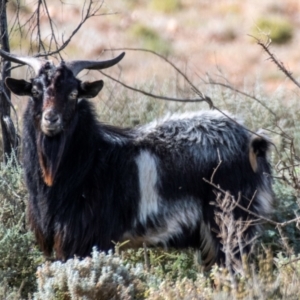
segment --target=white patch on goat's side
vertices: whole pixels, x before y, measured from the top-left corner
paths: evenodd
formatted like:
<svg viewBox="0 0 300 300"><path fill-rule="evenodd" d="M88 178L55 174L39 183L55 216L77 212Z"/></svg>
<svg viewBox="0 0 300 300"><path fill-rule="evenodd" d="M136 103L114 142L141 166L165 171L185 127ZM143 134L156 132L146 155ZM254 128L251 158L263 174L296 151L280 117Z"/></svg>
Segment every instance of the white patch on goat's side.
<svg viewBox="0 0 300 300"><path fill-rule="evenodd" d="M154 215L158 213L159 199L156 186L158 180L157 165L155 158L149 151L143 151L136 157L136 163L138 168L139 184L140 195L139 214L139 222L146 223L148 217L154 214Z"/></svg>
<svg viewBox="0 0 300 300"><path fill-rule="evenodd" d="M257 206L256 208L258 212L263 214L266 215L271 213L272 212L273 196L271 191L264 188L259 188L257 194Z"/></svg>

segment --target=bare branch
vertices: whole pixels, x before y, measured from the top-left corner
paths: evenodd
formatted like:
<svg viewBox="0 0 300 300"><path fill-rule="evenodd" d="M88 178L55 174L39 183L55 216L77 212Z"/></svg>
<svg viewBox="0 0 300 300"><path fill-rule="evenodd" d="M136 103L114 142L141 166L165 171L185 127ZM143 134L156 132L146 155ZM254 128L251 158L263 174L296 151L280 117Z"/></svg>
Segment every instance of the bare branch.
<svg viewBox="0 0 300 300"><path fill-rule="evenodd" d="M56 38L56 35L52 33L54 33L55 32L53 26L53 21L49 13L48 7L46 2L47 1L43 0L44 6L48 19L52 34L51 37L49 47L51 49L52 40L54 40L56 47L56 49L59 48L59 44ZM62 58L60 52L58 54L62 60Z"/></svg>
<svg viewBox="0 0 300 300"><path fill-rule="evenodd" d="M210 106L211 101L209 97L207 98L209 99L203 99L199 98L193 99L186 99L188 98L183 99L170 97L161 96L150 93L140 89L135 88L124 83L120 81L120 80L113 77L104 72L99 70L100 73L105 76L114 81L118 83L124 87L131 90L142 94L153 98L160 99L168 101L183 102L207 102Z"/></svg>
<svg viewBox="0 0 300 300"><path fill-rule="evenodd" d="M214 81L210 76L208 82L204 81L204 83L211 85L215 85L224 87L229 89L235 92L252 99L259 103L261 105L267 110L277 119L277 117L274 111L273 111L259 99L256 96L252 95L249 94L234 87L229 84L227 84L219 82Z"/></svg>
<svg viewBox="0 0 300 300"><path fill-rule="evenodd" d="M292 76L292 72L288 71L286 67L284 66L283 62L279 61L274 54L270 51L269 47L271 43L271 39L269 37L268 39L265 43L259 39L258 39L254 37L256 40L258 45L260 45L263 49L269 56L270 60L278 67L278 69L284 73L299 89L300 87L300 83Z"/></svg>
<svg viewBox="0 0 300 300"><path fill-rule="evenodd" d="M105 49L102 51L120 51L118 50L125 51L137 51L150 53L158 57L166 62L174 68L178 74L180 74L186 81L190 86L193 91L199 95L200 99L196 101L188 101L191 102L195 102L204 101L208 103L211 109L213 107L213 103L210 97L207 96L198 89L191 81L186 75L185 73L180 70L177 66L164 56L152 50L150 50L142 48L130 48L126 47L128 48L119 48Z"/></svg>
<svg viewBox="0 0 300 300"><path fill-rule="evenodd" d="M283 223L279 223L263 216L257 214L239 204L234 198L234 197L230 196L232 197L232 201L237 204L235 205L240 208L246 212L256 217L257 218L265 221L276 226L280 226L283 227L287 225L287 222ZM211 185L217 190L223 194L225 194L223 195L229 194L217 185L210 181L205 178L202 179L207 183ZM252 201L243 195L241 196L249 201ZM299 218L300 220L300 217Z"/></svg>
<svg viewBox="0 0 300 300"><path fill-rule="evenodd" d="M75 29L74 29L70 35L63 43L59 48L56 40L55 39L56 46L56 50L47 52L48 53L42 54L38 54L34 56L36 57L49 56L53 55L58 54L62 51L68 46L72 39L81 28L87 20L93 17L98 16L111 15L111 13L106 13L100 14L98 13L100 9L101 9L103 4L103 0L98 2L98 1L89 0L87 4L87 0L85 0L84 4L84 8L86 5L87 7L85 14L84 14L82 10L82 19ZM48 13L49 23L53 25L53 22ZM99 5L94 6L96 2ZM52 31L52 35L55 36L53 32Z"/></svg>
<svg viewBox="0 0 300 300"><path fill-rule="evenodd" d="M40 20L40 19L42 3L42 0L40 0L38 1L37 12L37 25L36 23L37 29L37 36L38 52L40 52L42 48L45 53L46 51L41 35Z"/></svg>
<svg viewBox="0 0 300 300"><path fill-rule="evenodd" d="M222 162L220 155L219 149L217 149L218 156L219 162L216 168L213 169L213 172L210 179L210 182L213 182L214 177L216 173L220 166L221 166Z"/></svg>

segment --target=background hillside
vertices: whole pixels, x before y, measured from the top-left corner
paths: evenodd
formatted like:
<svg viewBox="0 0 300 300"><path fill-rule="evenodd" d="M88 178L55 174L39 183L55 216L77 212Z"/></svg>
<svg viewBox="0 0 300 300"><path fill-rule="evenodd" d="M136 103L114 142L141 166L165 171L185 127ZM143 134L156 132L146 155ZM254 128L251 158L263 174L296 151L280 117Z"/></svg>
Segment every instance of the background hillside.
<svg viewBox="0 0 300 300"><path fill-rule="evenodd" d="M99 13L107 15L100 15L87 21L75 36L62 55L66 59L88 58L90 59L106 57L101 53L104 49L129 47L134 48L149 48L167 56L189 75L195 84L200 83L207 73L211 76L223 76L232 83L239 86L252 86L259 80L267 91L271 93L281 86L287 84L285 78L267 58L252 36L264 39L260 33L270 34L273 40L272 49L296 77L300 75L300 71L297 63L300 57L298 47L300 40L300 2L296 0L243 0L216 0L212 1L204 0L116 0L104 2ZM159 81L168 79L173 75L170 69L160 60L148 54L127 51L126 57L122 63L123 76L127 83L139 84L155 80ZM62 5L60 1L55 0L48 3L49 13L53 19L59 41L70 34L81 19L83 0L67 1ZM12 35L12 50L27 54L29 50L28 36L25 25L22 40L17 27ZM25 19L37 8L29 2L21 1L21 18ZM50 28L47 18L43 17L41 25L41 33L46 40L50 33ZM16 6L12 0L10 4L10 25L13 25Z"/></svg>

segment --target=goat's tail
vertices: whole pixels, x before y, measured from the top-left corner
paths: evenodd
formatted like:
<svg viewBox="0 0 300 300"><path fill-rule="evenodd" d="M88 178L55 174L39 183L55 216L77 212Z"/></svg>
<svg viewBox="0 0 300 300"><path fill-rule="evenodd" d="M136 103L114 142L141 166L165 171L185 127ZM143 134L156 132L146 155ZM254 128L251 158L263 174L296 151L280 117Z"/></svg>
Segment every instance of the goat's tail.
<svg viewBox="0 0 300 300"><path fill-rule="evenodd" d="M258 162L259 158L263 158L265 161L267 158L267 153L271 145L271 141L270 141L269 137L266 136L263 130L259 130L259 131L251 136L249 148L249 160L252 168L254 172L258 171L259 164Z"/></svg>

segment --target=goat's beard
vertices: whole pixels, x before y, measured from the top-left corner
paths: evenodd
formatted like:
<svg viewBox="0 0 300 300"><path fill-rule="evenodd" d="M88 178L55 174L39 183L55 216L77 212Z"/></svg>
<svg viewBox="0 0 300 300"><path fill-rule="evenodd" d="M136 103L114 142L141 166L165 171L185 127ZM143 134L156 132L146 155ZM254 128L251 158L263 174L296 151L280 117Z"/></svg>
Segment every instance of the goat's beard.
<svg viewBox="0 0 300 300"><path fill-rule="evenodd" d="M68 129L63 131L59 134L52 137L47 136L40 130L37 136L37 147L39 162L41 168L42 176L44 181L47 186L53 186L58 171L65 154L69 145L71 141L70 140L74 132L77 122L77 115L75 115Z"/></svg>
<svg viewBox="0 0 300 300"><path fill-rule="evenodd" d="M46 185L53 186L55 178L63 157L66 144L66 134L62 133L53 137L49 137L42 133L39 133L37 140L37 146L40 166L41 168L43 179Z"/></svg>

